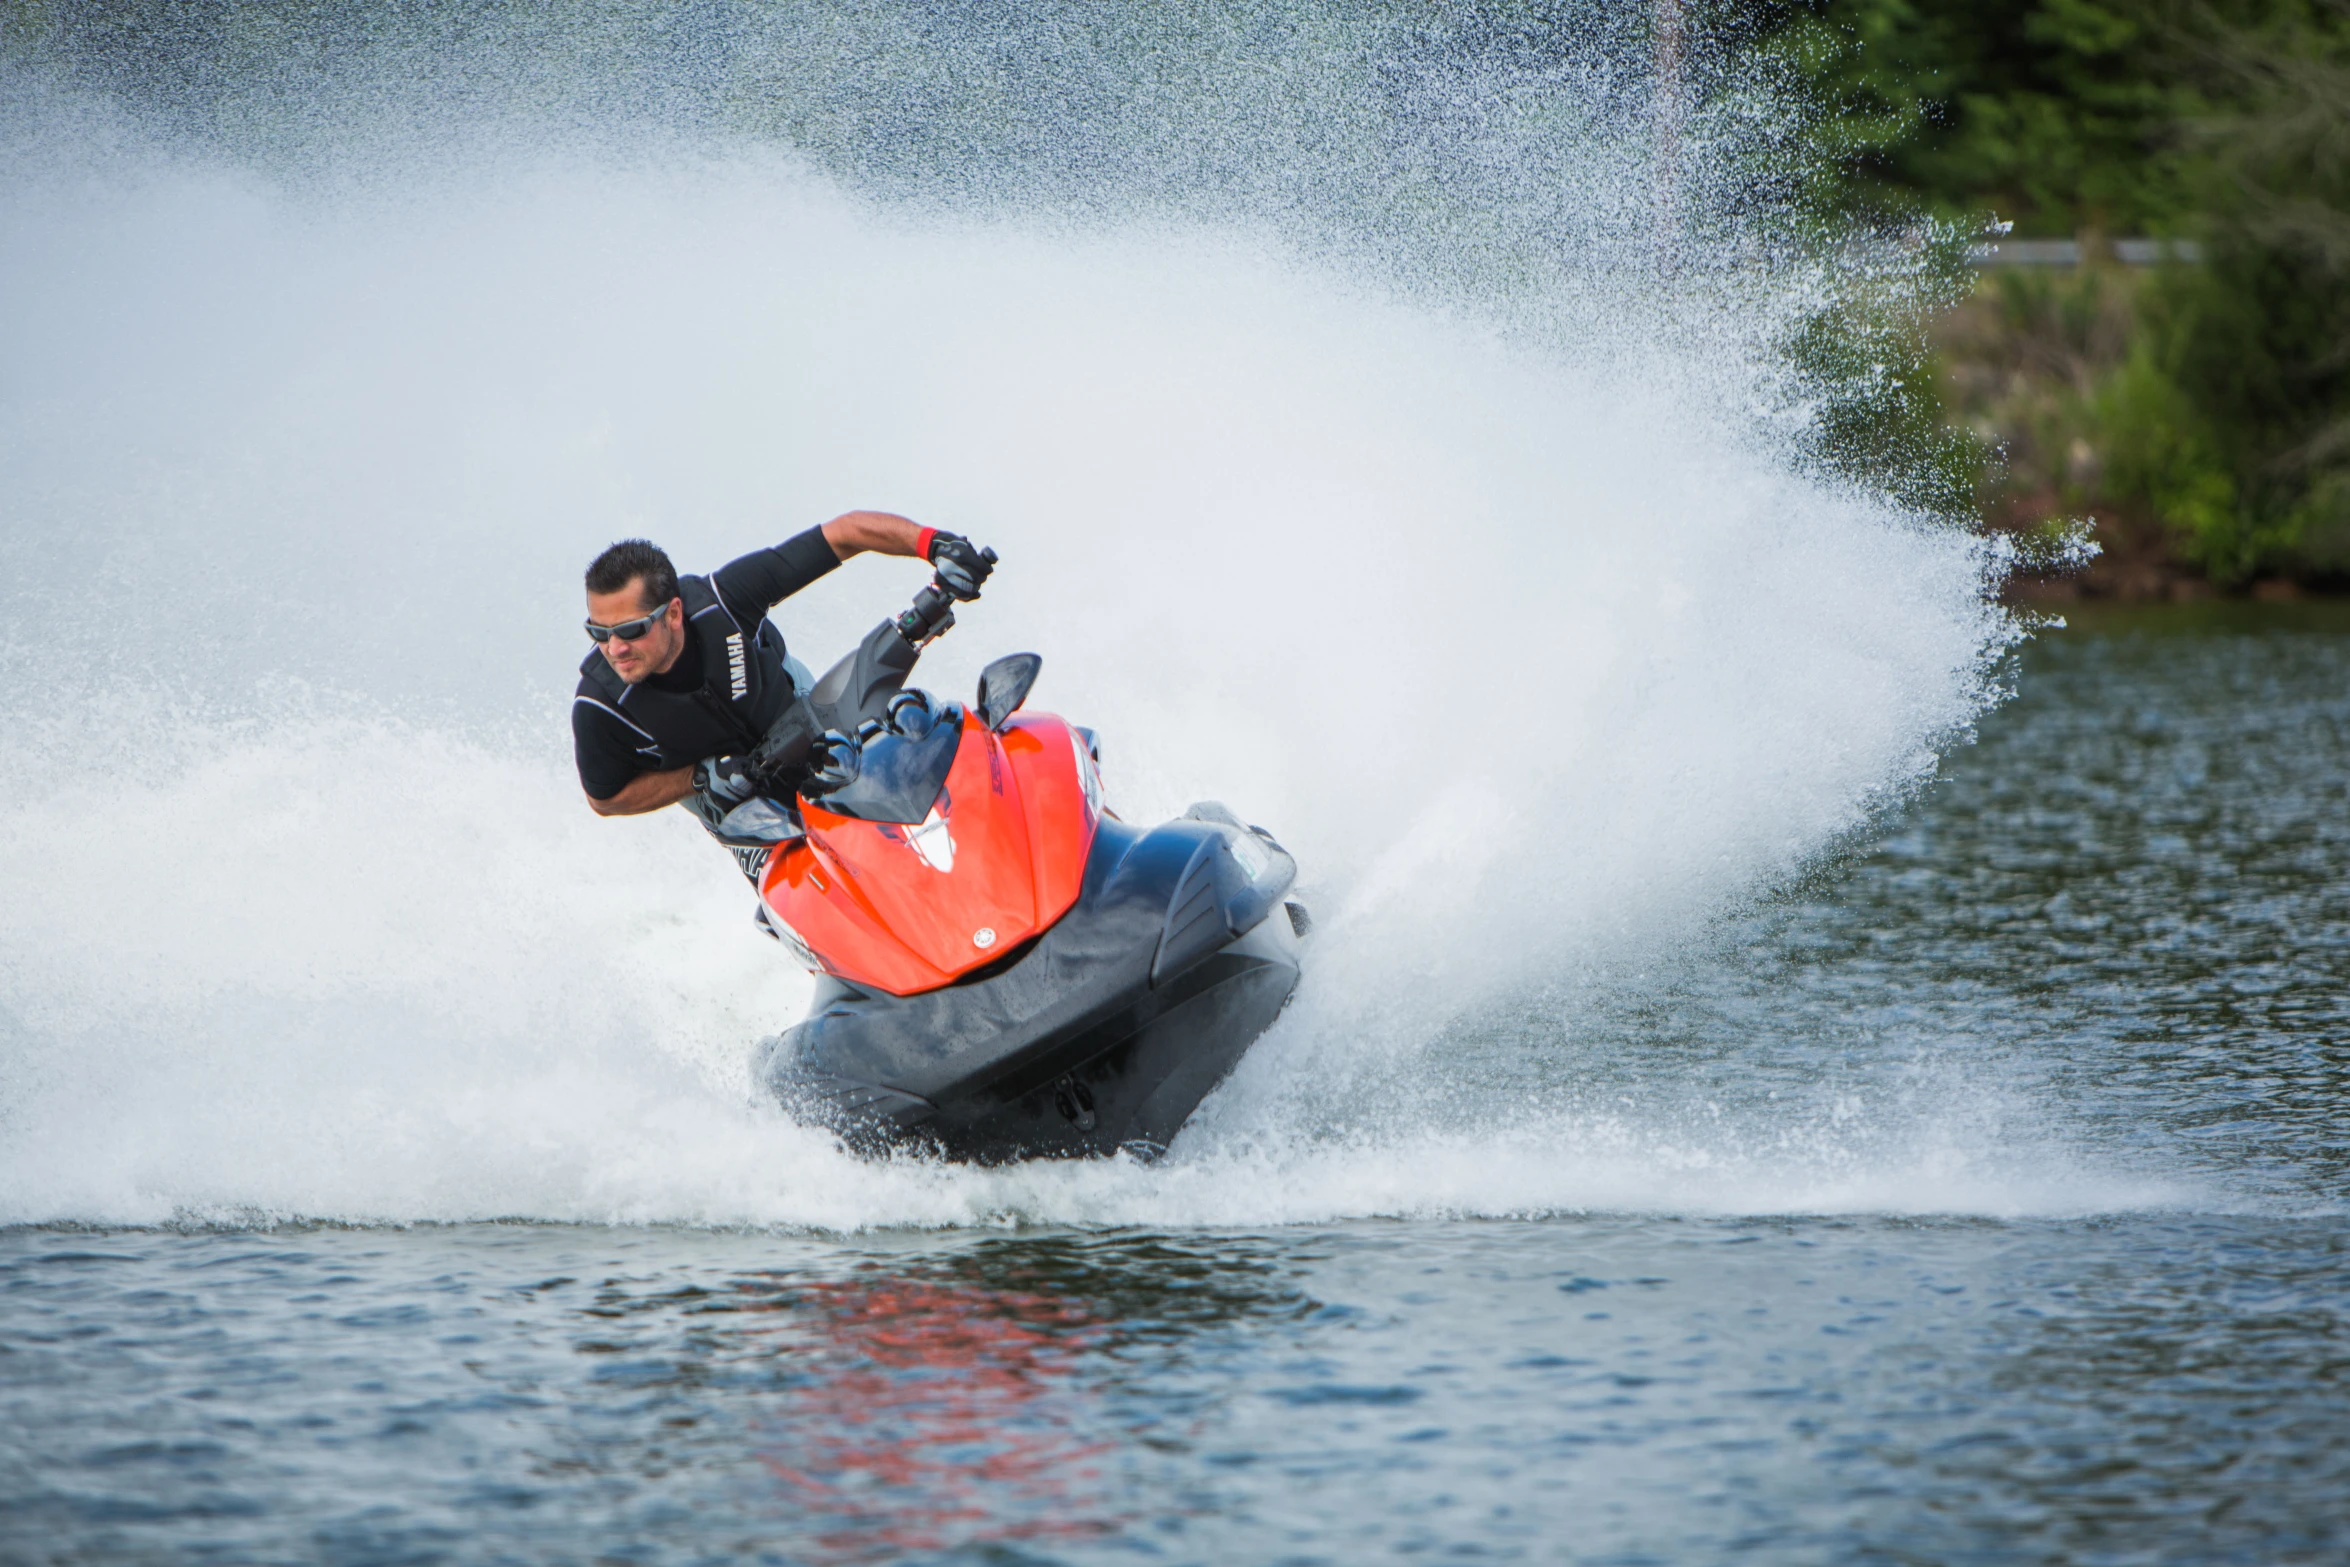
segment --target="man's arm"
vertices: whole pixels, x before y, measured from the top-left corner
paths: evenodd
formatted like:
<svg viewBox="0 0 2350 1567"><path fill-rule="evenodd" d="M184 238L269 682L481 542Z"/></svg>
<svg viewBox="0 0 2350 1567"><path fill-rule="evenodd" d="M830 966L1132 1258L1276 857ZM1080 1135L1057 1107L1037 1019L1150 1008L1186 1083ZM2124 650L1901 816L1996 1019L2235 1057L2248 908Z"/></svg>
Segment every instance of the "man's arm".
<svg viewBox="0 0 2350 1567"><path fill-rule="evenodd" d="M587 797L591 809L600 816L625 816L649 813L676 803L694 792L693 768L689 766L667 771L641 774L608 798Z"/></svg>
<svg viewBox="0 0 2350 1567"><path fill-rule="evenodd" d="M852 511L775 546L751 552L716 570L711 579L722 600L737 614L762 614L834 569L846 558L869 551L904 556L920 556L929 534L903 516L875 511Z"/></svg>
<svg viewBox="0 0 2350 1567"><path fill-rule="evenodd" d="M773 547L752 552L718 569L710 579L732 614L761 614L836 568L845 559L867 551L928 561L948 574L949 589L961 597L974 597L993 565L960 536L918 526L911 519L891 513L860 510L846 513Z"/></svg>
<svg viewBox="0 0 2350 1567"><path fill-rule="evenodd" d="M842 560L866 550L927 560L937 567L939 581L957 600L975 599L992 571L995 557L960 536L917 525L900 515L860 511L847 513L823 525L821 532L826 542Z"/></svg>
<svg viewBox="0 0 2350 1567"><path fill-rule="evenodd" d="M909 519L896 514L860 510L842 514L822 525L821 532L839 559L844 561L857 554L868 551L891 555L922 558L925 531Z"/></svg>

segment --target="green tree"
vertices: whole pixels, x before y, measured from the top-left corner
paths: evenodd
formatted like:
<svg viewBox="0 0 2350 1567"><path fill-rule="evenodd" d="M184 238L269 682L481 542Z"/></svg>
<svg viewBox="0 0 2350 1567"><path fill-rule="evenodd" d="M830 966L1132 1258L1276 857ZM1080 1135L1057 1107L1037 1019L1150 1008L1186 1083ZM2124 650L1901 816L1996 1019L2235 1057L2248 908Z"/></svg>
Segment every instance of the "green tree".
<svg viewBox="0 0 2350 1567"><path fill-rule="evenodd" d="M2171 437L2199 453L2191 483L2207 497L2226 489L2228 505L2180 508L2157 475L2140 481L2184 529L2189 553L2222 581L2269 569L2350 577L2350 0L2326 0L2298 16L2217 34L2206 67L2238 106L2196 124L2191 141L2205 156L2195 193L2204 214L2206 265L2174 272L2151 298L2149 341L2131 372L2141 384L2165 378L2175 390Z"/></svg>
<svg viewBox="0 0 2350 1567"><path fill-rule="evenodd" d="M2202 40L2217 23L2257 20L2286 0L1946 0L1780 0L1768 47L1805 78L1828 111L1818 131L1840 174L1838 197L1847 206L1882 212L1920 209L1954 220L1994 213L2025 234L2165 232L2187 211L2197 153L2178 134L2182 122L2207 111L2207 79L2190 68Z"/></svg>

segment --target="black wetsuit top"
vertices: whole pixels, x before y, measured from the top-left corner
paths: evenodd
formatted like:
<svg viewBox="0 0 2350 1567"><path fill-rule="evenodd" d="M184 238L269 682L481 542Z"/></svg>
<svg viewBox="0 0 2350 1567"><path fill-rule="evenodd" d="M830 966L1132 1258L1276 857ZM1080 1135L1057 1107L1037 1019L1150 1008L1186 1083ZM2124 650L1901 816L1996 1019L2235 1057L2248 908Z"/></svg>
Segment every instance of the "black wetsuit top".
<svg viewBox="0 0 2350 1567"><path fill-rule="evenodd" d="M793 697L782 634L764 616L771 607L827 573L840 563L820 529L811 529L777 546L747 554L705 577L680 577L688 624L685 648L670 670L631 687L620 680L599 648L583 661L572 711L576 762L583 787L594 799L609 799L640 775L749 750Z"/></svg>

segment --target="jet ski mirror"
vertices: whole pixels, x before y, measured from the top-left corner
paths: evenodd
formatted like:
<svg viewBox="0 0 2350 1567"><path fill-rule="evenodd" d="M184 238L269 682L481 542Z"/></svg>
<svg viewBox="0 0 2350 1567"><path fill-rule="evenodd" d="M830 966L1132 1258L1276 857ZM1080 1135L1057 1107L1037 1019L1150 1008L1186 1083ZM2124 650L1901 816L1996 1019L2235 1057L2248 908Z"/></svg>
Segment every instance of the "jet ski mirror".
<svg viewBox="0 0 2350 1567"><path fill-rule="evenodd" d="M999 658L985 667L979 678L976 708L983 723L992 731L1000 731L1025 700L1041 669L1041 656L1031 653L1018 653Z"/></svg>

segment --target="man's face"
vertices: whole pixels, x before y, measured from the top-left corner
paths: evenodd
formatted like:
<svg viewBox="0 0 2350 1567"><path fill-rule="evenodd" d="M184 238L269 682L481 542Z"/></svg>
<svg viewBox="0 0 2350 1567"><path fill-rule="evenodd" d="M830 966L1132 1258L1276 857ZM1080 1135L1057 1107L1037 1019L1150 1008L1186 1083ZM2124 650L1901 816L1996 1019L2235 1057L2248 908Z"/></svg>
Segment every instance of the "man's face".
<svg viewBox="0 0 2350 1567"><path fill-rule="evenodd" d="M633 685L655 674L664 673L676 662L684 644L682 602L671 598L645 635L627 641L616 635L599 644L614 671L626 683ZM611 626L626 623L652 612L657 607L644 601L642 577L637 577L620 591L587 594L588 617L598 625Z"/></svg>

